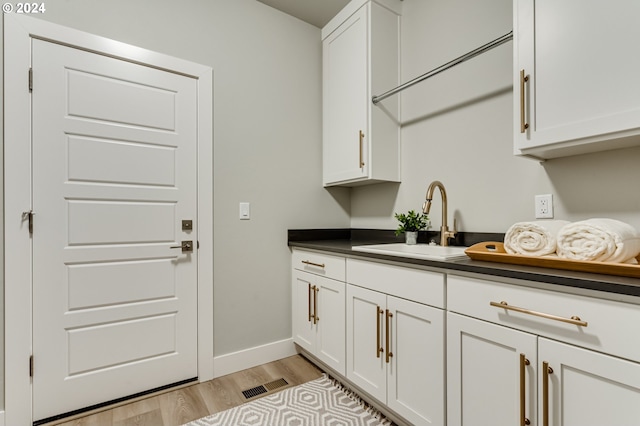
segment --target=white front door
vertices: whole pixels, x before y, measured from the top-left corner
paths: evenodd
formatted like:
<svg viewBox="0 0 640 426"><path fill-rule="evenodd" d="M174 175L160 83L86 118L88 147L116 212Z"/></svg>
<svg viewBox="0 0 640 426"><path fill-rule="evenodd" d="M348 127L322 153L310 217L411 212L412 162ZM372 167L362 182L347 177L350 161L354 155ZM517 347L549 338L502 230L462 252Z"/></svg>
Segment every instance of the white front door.
<svg viewBox="0 0 640 426"><path fill-rule="evenodd" d="M197 377L197 207L196 132L197 92L195 79L157 69L45 41L34 39L32 47L33 87L32 169L33 177L33 344L34 364L33 387L33 417L36 421ZM173 247L184 241L193 241L193 254ZM181 220L192 220L192 227L185 230Z"/></svg>

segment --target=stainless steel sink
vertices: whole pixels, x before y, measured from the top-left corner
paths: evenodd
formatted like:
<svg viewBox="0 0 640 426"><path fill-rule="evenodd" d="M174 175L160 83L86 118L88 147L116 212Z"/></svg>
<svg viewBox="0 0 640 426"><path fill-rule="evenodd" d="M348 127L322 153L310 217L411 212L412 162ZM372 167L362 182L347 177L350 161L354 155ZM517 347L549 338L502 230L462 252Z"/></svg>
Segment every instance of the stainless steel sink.
<svg viewBox="0 0 640 426"><path fill-rule="evenodd" d="M436 246L424 244L410 245L403 243L391 243L389 244L382 244L355 246L352 249L356 251L364 252L409 258L444 261L448 260L463 259L468 257L463 251L468 247Z"/></svg>

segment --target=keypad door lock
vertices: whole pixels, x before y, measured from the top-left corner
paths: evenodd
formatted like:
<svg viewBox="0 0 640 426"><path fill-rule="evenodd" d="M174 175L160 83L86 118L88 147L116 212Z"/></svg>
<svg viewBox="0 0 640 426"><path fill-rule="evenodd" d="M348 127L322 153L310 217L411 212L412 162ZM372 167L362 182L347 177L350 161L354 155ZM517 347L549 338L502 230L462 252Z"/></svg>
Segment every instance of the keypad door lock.
<svg viewBox="0 0 640 426"><path fill-rule="evenodd" d="M193 252L193 241L189 240L183 240L180 245L176 246L172 246L169 248L176 249L181 249L182 253L189 253Z"/></svg>

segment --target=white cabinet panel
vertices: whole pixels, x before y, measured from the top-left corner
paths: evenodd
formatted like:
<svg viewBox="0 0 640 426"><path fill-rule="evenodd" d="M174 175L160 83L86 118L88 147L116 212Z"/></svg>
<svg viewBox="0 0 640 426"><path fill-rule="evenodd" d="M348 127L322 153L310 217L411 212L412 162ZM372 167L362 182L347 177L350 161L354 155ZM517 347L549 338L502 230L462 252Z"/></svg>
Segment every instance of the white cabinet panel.
<svg viewBox="0 0 640 426"><path fill-rule="evenodd" d="M293 305L292 310L293 338L295 343L340 374L345 375L345 283L294 269L292 273L292 295Z"/></svg>
<svg viewBox="0 0 640 426"><path fill-rule="evenodd" d="M521 364L520 354L524 355L529 364L524 366L524 394L525 398L524 415L534 426L536 419L536 374L537 336L453 313L447 313L447 421L449 426L476 425L509 426L520 424L521 412L520 392L521 380L520 374Z"/></svg>
<svg viewBox="0 0 640 426"><path fill-rule="evenodd" d="M358 286L347 285L347 378L372 396L415 425L443 425L445 412L444 383L445 376L444 343L444 311L439 309Z"/></svg>
<svg viewBox="0 0 640 426"><path fill-rule="evenodd" d="M539 358L541 362L546 362L553 371L548 377L549 395L549 425L575 426L592 425L636 425L640 416L640 364L628 361L546 339L539 338ZM544 420L543 378L541 374L540 381L540 418Z"/></svg>
<svg viewBox="0 0 640 426"><path fill-rule="evenodd" d="M399 182L400 178L400 157L399 96L391 97L377 106L370 101L373 96L396 87L399 83L399 51L400 17L398 12L401 2L397 0L376 0L350 4L323 29L323 182L324 186L343 185L348 186L385 181ZM354 12L346 17L344 12Z"/></svg>
<svg viewBox="0 0 640 426"><path fill-rule="evenodd" d="M640 14L640 2L624 0L606 2L574 0L552 1L517 0L514 4L514 90L515 153L547 158L640 145L640 82L636 75L640 65L640 56L633 54L636 49L635 43L640 37L640 28L637 24L637 18ZM521 70L528 79L523 85L520 76ZM525 121L529 125L527 130L520 128ZM524 116L520 103L524 98Z"/></svg>
<svg viewBox="0 0 640 426"><path fill-rule="evenodd" d="M444 355L445 311L395 297L387 296L387 308L393 316L389 318L391 343L389 348L392 352L391 362L387 370L387 405L415 425L444 425L445 401L444 393L445 371L443 367L445 363Z"/></svg>

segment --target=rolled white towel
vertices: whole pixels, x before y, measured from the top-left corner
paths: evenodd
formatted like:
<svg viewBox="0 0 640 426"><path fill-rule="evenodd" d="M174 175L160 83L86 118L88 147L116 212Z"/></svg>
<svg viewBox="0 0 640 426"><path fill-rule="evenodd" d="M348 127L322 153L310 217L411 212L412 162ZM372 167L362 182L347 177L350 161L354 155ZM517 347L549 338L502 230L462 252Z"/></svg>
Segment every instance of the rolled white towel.
<svg viewBox="0 0 640 426"><path fill-rule="evenodd" d="M614 219L602 218L595 218L568 224L558 233L557 250L558 257L576 260L581 260L601 262L628 263L635 263L634 259L640 252L640 232L630 225Z"/></svg>
<svg viewBox="0 0 640 426"><path fill-rule="evenodd" d="M557 235L560 229L569 224L570 222L562 220L547 220L545 221L519 222L512 225L505 234L504 247L507 253L531 256L541 256L554 254L556 250Z"/></svg>

